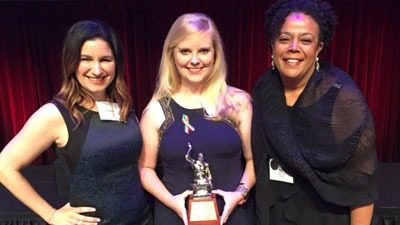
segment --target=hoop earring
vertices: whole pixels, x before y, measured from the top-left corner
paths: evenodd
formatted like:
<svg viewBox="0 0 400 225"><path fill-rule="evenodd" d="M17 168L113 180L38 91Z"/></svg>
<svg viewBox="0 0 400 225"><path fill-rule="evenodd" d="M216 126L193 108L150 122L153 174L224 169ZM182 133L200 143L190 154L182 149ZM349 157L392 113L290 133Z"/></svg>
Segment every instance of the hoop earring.
<svg viewBox="0 0 400 225"><path fill-rule="evenodd" d="M274 57L275 56L271 55L271 64L272 70L275 70Z"/></svg>
<svg viewBox="0 0 400 225"><path fill-rule="evenodd" d="M319 62L319 58L317 55L316 60L316 71L319 72L320 66Z"/></svg>

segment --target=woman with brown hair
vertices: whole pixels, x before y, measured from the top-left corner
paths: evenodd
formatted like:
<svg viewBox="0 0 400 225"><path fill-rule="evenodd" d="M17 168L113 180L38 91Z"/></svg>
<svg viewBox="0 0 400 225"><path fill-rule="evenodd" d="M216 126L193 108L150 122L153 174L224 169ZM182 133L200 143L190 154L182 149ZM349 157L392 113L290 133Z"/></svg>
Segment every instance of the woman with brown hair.
<svg viewBox="0 0 400 225"><path fill-rule="evenodd" d="M140 182L137 166L137 160L141 151L142 139L135 112L131 108L131 99L124 80L124 64L121 45L114 31L105 23L95 20L76 22L69 30L65 38L62 56L64 81L61 88L55 98L34 113L22 129L0 153L0 181L7 189L48 223L73 225L78 224L134 224L147 225L152 223L152 218L143 189ZM52 207L38 194L21 174L22 169L53 144L56 146L56 154L69 180L69 203L58 209Z"/></svg>

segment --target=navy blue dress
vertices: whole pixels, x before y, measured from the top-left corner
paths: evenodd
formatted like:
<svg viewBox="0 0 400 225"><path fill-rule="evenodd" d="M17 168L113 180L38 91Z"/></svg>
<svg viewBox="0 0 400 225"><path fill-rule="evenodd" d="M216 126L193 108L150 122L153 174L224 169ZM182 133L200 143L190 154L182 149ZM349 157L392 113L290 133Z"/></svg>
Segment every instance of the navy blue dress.
<svg viewBox="0 0 400 225"><path fill-rule="evenodd" d="M151 224L152 219L145 194L139 178L137 161L142 147L142 138L134 112L130 113L126 123L115 121L101 121L98 112L81 108L80 110L84 113L84 122L76 129L74 129L74 124L68 111L60 102L53 100L52 103L55 104L60 111L67 125L69 138L66 147L56 149L57 157L61 164L69 179L69 199L72 206L91 206L96 208L95 216L99 217L101 220L100 224L127 224L138 225Z"/></svg>
<svg viewBox="0 0 400 225"><path fill-rule="evenodd" d="M221 189L227 191L234 191L239 184L244 171L244 161L242 151L242 143L240 135L231 122L227 120L220 120L216 121L205 118L205 112L203 108L195 109L187 109L180 106L171 98L164 98L159 101L164 111L166 119L161 127L159 150L159 160L162 171L162 176L161 180L168 190L174 195L180 194L184 191L192 188L190 184L193 182L193 172L191 166L185 159L185 155L188 149L187 144L189 141L192 146L191 157L195 159L200 151L204 156L204 160L209 163L210 170L212 175L213 189ZM155 225L183 225L183 223L176 213L158 201L155 201L154 219ZM251 199L245 205L239 206L231 213L226 225L253 225L253 207ZM190 124L195 128L195 132L185 133L185 128L181 118L183 114L188 115ZM222 214L224 202L220 196L217 196L217 201L220 214Z"/></svg>

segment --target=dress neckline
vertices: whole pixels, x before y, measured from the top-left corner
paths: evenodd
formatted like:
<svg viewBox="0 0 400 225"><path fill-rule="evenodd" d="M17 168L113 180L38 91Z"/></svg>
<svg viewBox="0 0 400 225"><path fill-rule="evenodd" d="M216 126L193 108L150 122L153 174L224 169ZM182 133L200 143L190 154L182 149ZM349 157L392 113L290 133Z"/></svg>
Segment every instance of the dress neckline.
<svg viewBox="0 0 400 225"><path fill-rule="evenodd" d="M79 111L82 111L80 112L85 113L98 114L98 111L95 111L87 108L81 105L78 105L77 107Z"/></svg>
<svg viewBox="0 0 400 225"><path fill-rule="evenodd" d="M185 110L194 111L199 111L203 112L204 110L204 108L203 107L197 108L187 108L181 105L175 100L171 97L170 96L171 101L175 104L180 108Z"/></svg>

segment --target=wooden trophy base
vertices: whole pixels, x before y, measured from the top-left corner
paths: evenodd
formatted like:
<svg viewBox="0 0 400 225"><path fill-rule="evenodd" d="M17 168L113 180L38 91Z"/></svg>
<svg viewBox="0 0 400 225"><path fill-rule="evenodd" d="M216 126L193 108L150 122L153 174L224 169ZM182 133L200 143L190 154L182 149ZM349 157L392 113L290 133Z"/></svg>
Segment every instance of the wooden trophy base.
<svg viewBox="0 0 400 225"><path fill-rule="evenodd" d="M210 195L212 196L200 197L195 197L192 195L189 196L188 215L188 225L220 225L220 219L218 207L216 202L216 198L215 194Z"/></svg>

